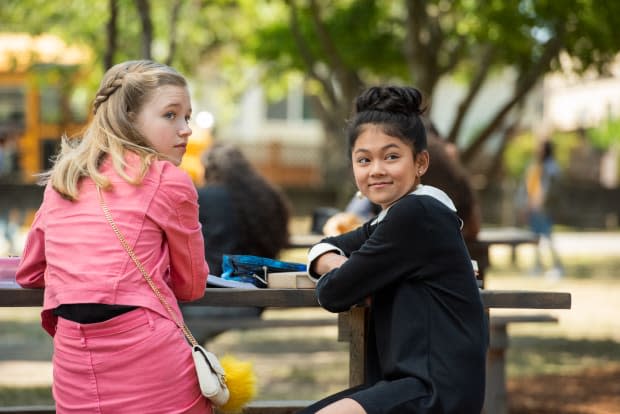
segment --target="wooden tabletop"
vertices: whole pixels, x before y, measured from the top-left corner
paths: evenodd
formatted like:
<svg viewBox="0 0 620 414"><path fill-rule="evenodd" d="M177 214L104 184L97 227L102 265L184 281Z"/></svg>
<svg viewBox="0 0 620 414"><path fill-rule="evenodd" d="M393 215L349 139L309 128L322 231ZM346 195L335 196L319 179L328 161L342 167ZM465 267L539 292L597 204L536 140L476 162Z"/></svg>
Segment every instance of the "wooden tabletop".
<svg viewBox="0 0 620 414"><path fill-rule="evenodd" d="M204 297L188 304L198 306L216 306L220 307L241 306L276 307L314 307L319 306L313 289L250 289L228 288L208 288ZM517 290L486 290L482 289L481 294L485 308L501 308L558 309L571 309L571 294L566 292L535 291ZM0 288L0 307L20 307L41 306L43 301L43 291L39 289L5 288Z"/></svg>
<svg viewBox="0 0 620 414"><path fill-rule="evenodd" d="M506 244L510 245L529 244L534 244L538 242L538 237L536 234L529 230L513 227L491 227L487 228L482 228L478 235L478 241L489 244Z"/></svg>

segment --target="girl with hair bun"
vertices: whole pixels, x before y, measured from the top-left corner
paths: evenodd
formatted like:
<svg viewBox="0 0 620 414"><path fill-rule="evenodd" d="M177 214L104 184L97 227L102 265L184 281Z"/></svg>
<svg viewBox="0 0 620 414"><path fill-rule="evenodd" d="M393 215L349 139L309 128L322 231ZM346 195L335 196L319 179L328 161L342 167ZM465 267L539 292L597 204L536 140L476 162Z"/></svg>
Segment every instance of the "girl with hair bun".
<svg viewBox="0 0 620 414"><path fill-rule="evenodd" d="M359 191L382 209L378 216L352 232L324 239L309 251L309 271L317 282L317 296L321 306L332 312L341 312L363 303L367 304L369 312L365 361L366 377L364 384L335 394L304 409L301 413L339 414L480 413L483 405L487 335L484 312L471 261L461 231L462 223L450 198L440 189L422 184L422 178L429 166L425 128L421 118L424 111L421 92L411 87L386 86L369 88L356 98L354 115L348 126L348 139L355 180Z"/></svg>

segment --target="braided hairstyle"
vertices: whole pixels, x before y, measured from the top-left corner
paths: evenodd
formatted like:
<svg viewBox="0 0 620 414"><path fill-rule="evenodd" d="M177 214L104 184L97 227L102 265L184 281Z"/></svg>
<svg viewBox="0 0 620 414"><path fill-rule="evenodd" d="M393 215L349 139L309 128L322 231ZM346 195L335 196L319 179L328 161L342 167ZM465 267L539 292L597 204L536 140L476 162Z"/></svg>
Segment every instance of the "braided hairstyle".
<svg viewBox="0 0 620 414"><path fill-rule="evenodd" d="M114 168L120 176L129 182L139 184L146 173L151 161L159 155L149 142L142 135L136 127L136 119L145 104L159 87L166 85L187 87L186 79L171 67L148 60L137 60L120 63L110 68L104 75L93 102L93 118L80 137L69 139L63 136L60 153L56 156L53 168L47 173L42 174L42 183L50 181L54 189L69 200L77 200L79 192L79 180L84 177L91 177L99 187L106 188L110 186L109 180L99 172L99 167L106 156L110 156ZM132 176L126 172L125 153L128 149L140 157L140 166L136 175Z"/></svg>
<svg viewBox="0 0 620 414"><path fill-rule="evenodd" d="M206 185L223 185L229 192L239 230L239 241L241 246L251 246L251 250L243 253L267 257L277 257L279 253L288 243L289 236L288 229L288 224L290 213L289 203L284 194L262 177L238 148L230 144L216 143L207 151L203 154L202 163L206 169L204 174Z"/></svg>
<svg viewBox="0 0 620 414"><path fill-rule="evenodd" d="M427 148L426 131L421 117L426 108L422 106L423 97L420 91L412 87L388 86L375 86L367 89L356 98L353 118L349 121L347 129L349 152L351 152L357 139L367 124L371 124L379 126L385 134L398 138L412 147L416 154Z"/></svg>

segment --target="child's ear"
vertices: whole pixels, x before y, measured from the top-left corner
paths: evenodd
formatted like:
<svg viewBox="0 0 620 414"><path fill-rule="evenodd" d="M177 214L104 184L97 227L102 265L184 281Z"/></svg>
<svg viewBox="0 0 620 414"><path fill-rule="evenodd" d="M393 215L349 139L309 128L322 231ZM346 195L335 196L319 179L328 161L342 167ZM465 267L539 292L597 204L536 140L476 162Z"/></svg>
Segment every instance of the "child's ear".
<svg viewBox="0 0 620 414"><path fill-rule="evenodd" d="M429 166L430 158L428 150L424 150L416 154L414 163L416 171L415 172L416 176L420 177L425 174Z"/></svg>

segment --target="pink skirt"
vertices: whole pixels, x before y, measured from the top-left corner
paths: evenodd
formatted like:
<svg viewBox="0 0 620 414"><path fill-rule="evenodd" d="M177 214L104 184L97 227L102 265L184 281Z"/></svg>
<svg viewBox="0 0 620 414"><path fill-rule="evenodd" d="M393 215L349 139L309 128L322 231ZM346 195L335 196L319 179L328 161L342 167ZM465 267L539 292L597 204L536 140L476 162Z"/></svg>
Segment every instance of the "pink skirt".
<svg viewBox="0 0 620 414"><path fill-rule="evenodd" d="M53 392L57 413L85 413L118 414L127 413L212 414L211 404L201 395L189 346L179 328L171 321L148 309L140 308L100 323L80 324L59 317L54 343L53 368Z"/></svg>

